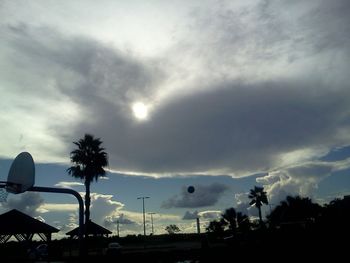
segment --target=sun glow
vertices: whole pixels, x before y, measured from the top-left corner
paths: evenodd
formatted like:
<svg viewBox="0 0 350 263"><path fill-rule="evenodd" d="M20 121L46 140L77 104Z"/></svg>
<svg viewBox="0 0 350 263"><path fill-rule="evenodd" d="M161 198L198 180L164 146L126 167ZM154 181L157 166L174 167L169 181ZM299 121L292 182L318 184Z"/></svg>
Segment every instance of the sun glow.
<svg viewBox="0 0 350 263"><path fill-rule="evenodd" d="M132 105L132 110L135 118L139 120L146 120L148 117L148 106L141 102L137 102Z"/></svg>

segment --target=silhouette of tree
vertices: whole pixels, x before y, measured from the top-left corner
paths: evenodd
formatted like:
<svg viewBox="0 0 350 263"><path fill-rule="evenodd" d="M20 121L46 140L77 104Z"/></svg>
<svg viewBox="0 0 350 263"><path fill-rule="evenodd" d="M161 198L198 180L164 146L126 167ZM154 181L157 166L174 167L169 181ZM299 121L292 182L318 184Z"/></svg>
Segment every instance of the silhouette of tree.
<svg viewBox="0 0 350 263"><path fill-rule="evenodd" d="M259 214L259 220L261 226L263 224L261 210L261 206L264 204L268 205L267 193L265 192L263 187L261 187L255 186L253 190L252 188L248 197L251 199L250 205L254 205L257 207Z"/></svg>
<svg viewBox="0 0 350 263"><path fill-rule="evenodd" d="M222 219L227 222L228 225L231 232L234 233L236 232L237 224L236 218L237 216L236 210L232 207L225 210L225 211L222 215Z"/></svg>
<svg viewBox="0 0 350 263"><path fill-rule="evenodd" d="M328 204L325 205L322 212L321 222L323 225L323 227L331 228L334 230L341 230L342 232L346 231L350 232L349 220L350 222L350 196L344 196L343 200L338 198L333 200Z"/></svg>
<svg viewBox="0 0 350 263"><path fill-rule="evenodd" d="M291 196L287 196L285 201L283 201L277 206L275 208L268 217L269 221L270 221L271 225L279 225L282 223L294 223L298 222L302 224L305 224L309 222L314 222L321 212L321 206L315 203L313 203L311 199L307 197L303 197L297 196L293 197Z"/></svg>
<svg viewBox="0 0 350 263"><path fill-rule="evenodd" d="M207 232L213 233L218 236L222 236L224 232L225 225L227 225L227 223L222 219L220 220L215 220L210 222L207 228L206 227Z"/></svg>
<svg viewBox="0 0 350 263"><path fill-rule="evenodd" d="M74 165L67 169L68 173L72 176L84 180L84 184L86 189L85 202L85 224L90 220L90 206L91 202L90 195L90 185L93 180L97 181L99 176L105 176L105 172L104 167L108 166L108 155L101 146L102 142L99 138L94 138L94 136L89 134L85 134L84 138L76 142L73 142L78 148L74 150L70 153L70 157L71 161Z"/></svg>
<svg viewBox="0 0 350 263"><path fill-rule="evenodd" d="M251 227L251 222L250 224L249 218L248 216L240 212L238 212L236 217L238 228L240 231L244 233L249 231Z"/></svg>
<svg viewBox="0 0 350 263"><path fill-rule="evenodd" d="M177 233L181 231L177 225L173 224L169 225L164 229L170 234L174 234Z"/></svg>

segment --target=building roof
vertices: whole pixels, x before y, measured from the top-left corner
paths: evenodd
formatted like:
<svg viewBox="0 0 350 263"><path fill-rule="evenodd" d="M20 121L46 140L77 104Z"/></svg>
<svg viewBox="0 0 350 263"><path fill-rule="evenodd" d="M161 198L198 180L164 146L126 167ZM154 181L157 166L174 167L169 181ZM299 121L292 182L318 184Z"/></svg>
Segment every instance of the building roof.
<svg viewBox="0 0 350 263"><path fill-rule="evenodd" d="M15 209L12 210L0 215L0 234L4 235L21 234L51 233L55 233L59 231L58 229L31 217Z"/></svg>
<svg viewBox="0 0 350 263"><path fill-rule="evenodd" d="M112 232L105 228L89 220L87 224L84 224L84 227L87 227L87 234L90 235L105 235L112 234ZM76 228L66 233L66 235L75 236L77 236L79 233L79 227Z"/></svg>

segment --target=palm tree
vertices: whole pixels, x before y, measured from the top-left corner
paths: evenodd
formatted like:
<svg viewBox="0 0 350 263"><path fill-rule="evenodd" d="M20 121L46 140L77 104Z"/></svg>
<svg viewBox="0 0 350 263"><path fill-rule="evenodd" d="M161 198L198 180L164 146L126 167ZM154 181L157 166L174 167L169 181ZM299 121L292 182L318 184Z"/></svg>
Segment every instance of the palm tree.
<svg viewBox="0 0 350 263"><path fill-rule="evenodd" d="M307 197L293 196L287 196L285 200L281 201L280 205L276 206L276 207L268 217L269 221L270 221L271 225L278 225L282 223L303 223L314 222L319 216L322 210L322 207L316 203L313 203L311 199Z"/></svg>
<svg viewBox="0 0 350 263"><path fill-rule="evenodd" d="M268 205L267 193L265 192L263 187L261 187L255 186L254 189L250 189L250 193L248 197L251 199L250 205L255 205L257 208L259 212L259 220L261 226L263 224L261 212L261 206L264 204Z"/></svg>
<svg viewBox="0 0 350 263"><path fill-rule="evenodd" d="M94 138L94 136L89 134L85 134L84 138L76 142L72 142L79 148L74 150L70 153L70 157L71 161L74 165L67 170L70 175L76 178L84 179L84 184L86 189L85 202L85 225L90 219L90 206L91 202L90 195L90 185L93 180L97 181L100 176L105 176L106 172L104 169L108 164L108 155L101 146L102 142L99 138Z"/></svg>
<svg viewBox="0 0 350 263"><path fill-rule="evenodd" d="M227 222L232 233L233 235L236 231L237 225L237 220L236 222L237 215L236 211L233 207L231 208L226 209L224 213L222 214L222 218Z"/></svg>

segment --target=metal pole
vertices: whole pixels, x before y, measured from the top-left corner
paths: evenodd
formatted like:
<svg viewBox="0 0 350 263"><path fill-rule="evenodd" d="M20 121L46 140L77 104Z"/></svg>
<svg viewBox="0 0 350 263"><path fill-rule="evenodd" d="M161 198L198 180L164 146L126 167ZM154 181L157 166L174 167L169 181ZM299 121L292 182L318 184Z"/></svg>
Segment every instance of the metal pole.
<svg viewBox="0 0 350 263"><path fill-rule="evenodd" d="M198 216L196 219L197 229L197 233L200 234L200 220Z"/></svg>
<svg viewBox="0 0 350 263"><path fill-rule="evenodd" d="M79 241L79 255L82 256L83 254L83 234L84 222L83 224L84 218L84 205L83 200L79 193L71 189L63 188L40 187L34 186L30 188L26 191L40 192L57 193L61 193L70 194L76 197L78 201L79 205L79 231L78 235Z"/></svg>
<svg viewBox="0 0 350 263"><path fill-rule="evenodd" d="M144 232L144 236L146 236L146 232L145 219L145 206L144 199L150 198L151 197L144 196L143 197L139 197L136 199L142 199L143 203L143 220Z"/></svg>
<svg viewBox="0 0 350 263"><path fill-rule="evenodd" d="M151 218L152 232L152 236L154 232L153 221L153 214L151 214Z"/></svg>
<svg viewBox="0 0 350 263"><path fill-rule="evenodd" d="M145 220L145 209L144 202L144 198L142 198L143 204L143 218L144 232L144 236L146 236Z"/></svg>
<svg viewBox="0 0 350 263"><path fill-rule="evenodd" d="M154 230L153 219L153 214L156 214L153 212L151 212L147 214L150 214L151 218L151 224L152 230L152 234L154 234Z"/></svg>

